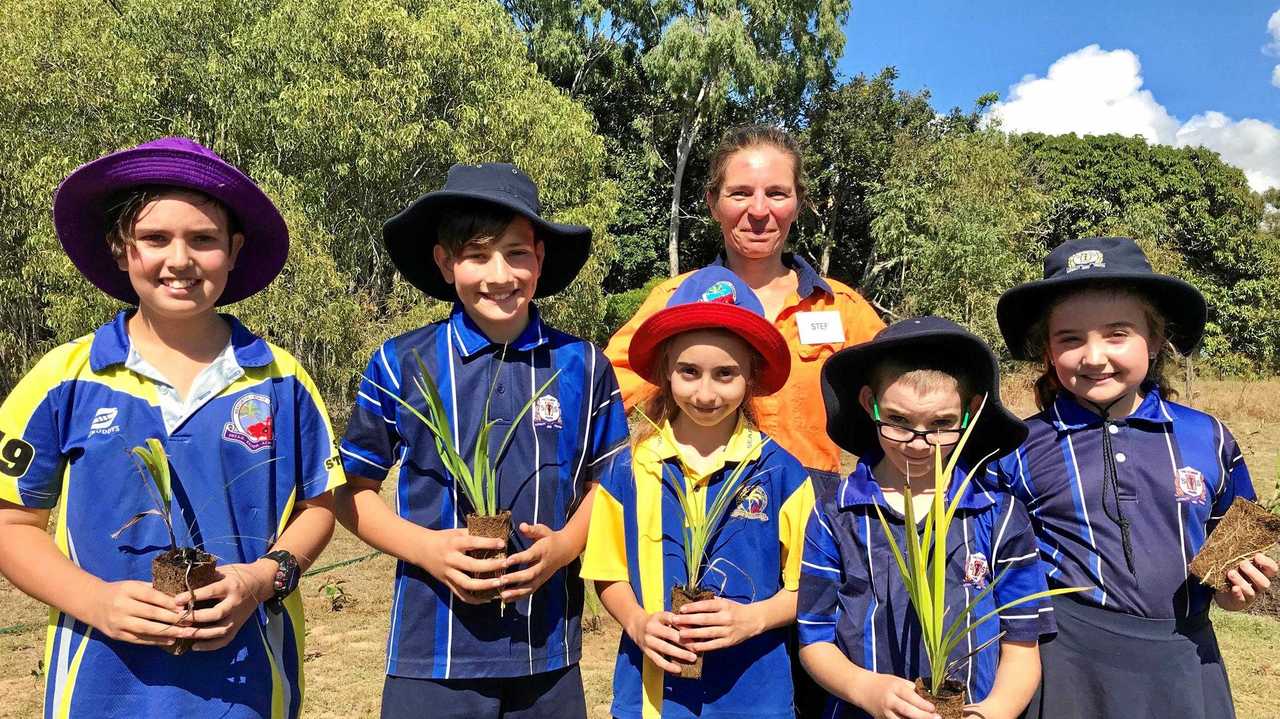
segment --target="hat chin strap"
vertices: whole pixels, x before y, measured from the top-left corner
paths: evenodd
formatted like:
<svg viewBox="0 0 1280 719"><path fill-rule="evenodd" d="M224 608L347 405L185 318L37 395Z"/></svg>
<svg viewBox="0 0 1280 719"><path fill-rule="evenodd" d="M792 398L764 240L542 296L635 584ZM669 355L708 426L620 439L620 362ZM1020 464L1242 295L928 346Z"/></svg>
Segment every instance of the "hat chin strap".
<svg viewBox="0 0 1280 719"><path fill-rule="evenodd" d="M1102 501L1104 512L1108 518L1120 527L1124 554L1127 567L1132 576L1137 577L1131 537L1131 522L1124 514L1119 496L1118 477L1118 468L1116 464L1111 440L1109 410L1124 398L1124 394L1104 406L1084 398L1079 398L1097 410L1102 417L1103 489ZM1114 513L1107 500L1109 492L1113 499Z"/></svg>

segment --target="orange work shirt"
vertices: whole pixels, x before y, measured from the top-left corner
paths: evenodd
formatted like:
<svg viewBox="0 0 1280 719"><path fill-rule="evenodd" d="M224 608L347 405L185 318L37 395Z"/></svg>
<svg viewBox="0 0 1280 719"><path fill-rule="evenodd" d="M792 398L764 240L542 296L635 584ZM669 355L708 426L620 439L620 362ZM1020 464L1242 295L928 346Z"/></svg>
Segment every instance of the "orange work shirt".
<svg viewBox="0 0 1280 719"><path fill-rule="evenodd" d="M798 290L789 297L773 324L787 341L792 357L790 377L782 389L772 395L753 398L752 407L760 429L794 456L809 470L838 476L840 469L840 451L826 434L826 413L820 385L820 371L826 359L840 349L871 340L885 325L870 304L853 289L839 282L823 278L801 257L784 253L783 262L798 275ZM615 369L627 412L652 395L657 388L631 370L628 353L631 338L642 323L650 316L665 307L678 286L690 273L684 273L655 287L633 317L610 338L605 353ZM838 338L832 328L832 315L812 315L803 313L837 313L840 321ZM811 336L809 330L824 325L824 329ZM724 264L721 256L714 264ZM802 339L802 323L806 330Z"/></svg>

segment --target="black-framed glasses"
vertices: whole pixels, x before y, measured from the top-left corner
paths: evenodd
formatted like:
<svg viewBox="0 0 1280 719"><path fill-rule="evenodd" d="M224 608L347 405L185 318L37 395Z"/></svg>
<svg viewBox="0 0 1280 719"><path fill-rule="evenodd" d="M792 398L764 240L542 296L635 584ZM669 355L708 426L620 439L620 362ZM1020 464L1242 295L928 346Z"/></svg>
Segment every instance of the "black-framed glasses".
<svg viewBox="0 0 1280 719"><path fill-rule="evenodd" d="M932 446L944 447L953 446L960 441L969 422L969 412L965 411L959 427L954 429L918 430L881 421L877 401L873 399L873 419L881 437L897 442L908 443L919 437L923 438L926 443Z"/></svg>

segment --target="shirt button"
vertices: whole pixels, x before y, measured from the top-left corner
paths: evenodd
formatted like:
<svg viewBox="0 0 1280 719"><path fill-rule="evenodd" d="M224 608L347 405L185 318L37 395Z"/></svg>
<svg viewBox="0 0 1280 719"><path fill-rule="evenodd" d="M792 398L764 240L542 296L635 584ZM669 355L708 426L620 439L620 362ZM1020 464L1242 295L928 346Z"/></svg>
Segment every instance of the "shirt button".
<svg viewBox="0 0 1280 719"><path fill-rule="evenodd" d="M1113 435L1119 433L1119 427L1115 425L1108 425L1108 431Z"/></svg>
<svg viewBox="0 0 1280 719"><path fill-rule="evenodd" d="M1117 452L1115 455L1115 460L1119 463L1124 463L1126 460L1126 455L1122 452Z"/></svg>
<svg viewBox="0 0 1280 719"><path fill-rule="evenodd" d="M503 394L505 390L505 388L503 384L498 384L495 390L497 394Z"/></svg>

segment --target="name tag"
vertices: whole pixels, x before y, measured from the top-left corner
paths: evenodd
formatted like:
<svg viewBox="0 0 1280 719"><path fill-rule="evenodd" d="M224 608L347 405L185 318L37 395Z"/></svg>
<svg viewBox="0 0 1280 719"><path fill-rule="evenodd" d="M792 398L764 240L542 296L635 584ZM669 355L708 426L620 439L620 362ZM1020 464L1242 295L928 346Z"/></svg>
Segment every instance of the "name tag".
<svg viewBox="0 0 1280 719"><path fill-rule="evenodd" d="M845 337L840 314L836 311L818 311L814 312L799 312L795 315L798 329L800 342L807 345L830 344L841 344L845 342Z"/></svg>

